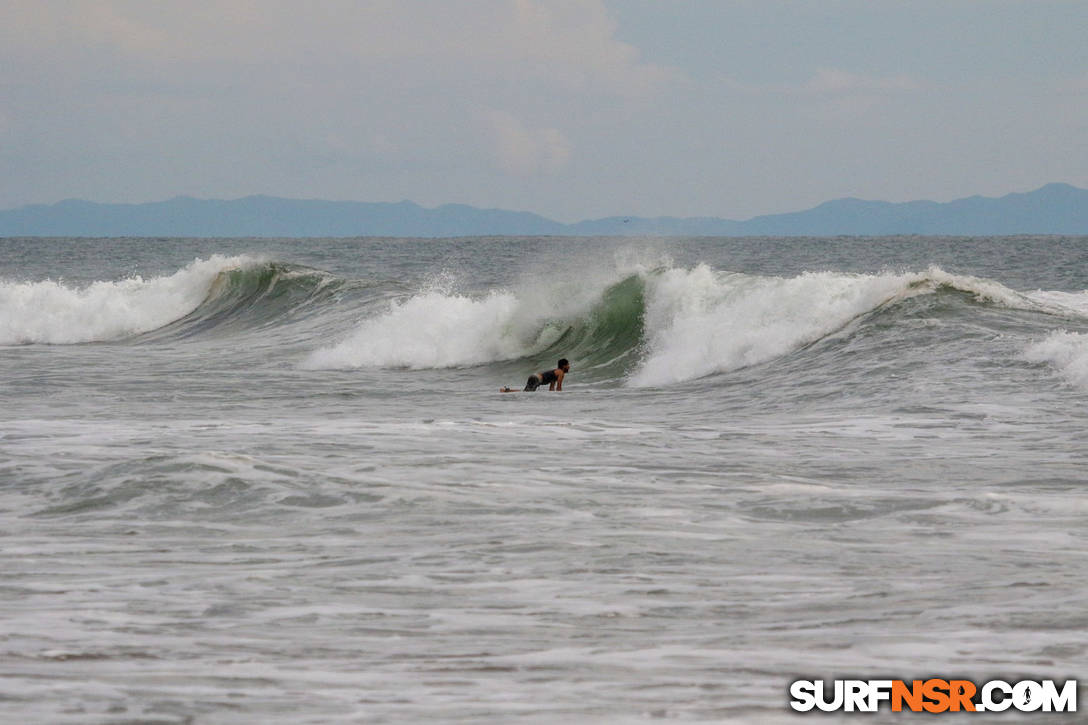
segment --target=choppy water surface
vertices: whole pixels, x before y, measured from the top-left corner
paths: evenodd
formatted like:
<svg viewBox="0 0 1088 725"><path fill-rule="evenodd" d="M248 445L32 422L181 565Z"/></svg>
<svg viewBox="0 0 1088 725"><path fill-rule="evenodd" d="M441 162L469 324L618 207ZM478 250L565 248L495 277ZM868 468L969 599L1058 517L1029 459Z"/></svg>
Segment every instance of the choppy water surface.
<svg viewBox="0 0 1088 725"><path fill-rule="evenodd" d="M1088 238L713 240L493 239L448 240L0 240L0 717L9 722L625 722L660 717L694 721L791 722L786 688L791 680L848 677L1076 678L1088 659L1086 445L1088 368ZM562 393L499 394L562 356L574 366Z"/></svg>

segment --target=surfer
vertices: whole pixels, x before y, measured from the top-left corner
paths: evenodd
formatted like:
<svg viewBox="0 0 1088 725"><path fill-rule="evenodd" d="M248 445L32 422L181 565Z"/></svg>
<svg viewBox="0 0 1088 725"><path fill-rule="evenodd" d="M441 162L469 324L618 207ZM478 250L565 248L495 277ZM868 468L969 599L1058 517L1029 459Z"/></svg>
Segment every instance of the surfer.
<svg viewBox="0 0 1088 725"><path fill-rule="evenodd" d="M544 371L530 375L523 390L529 392L534 391L540 386L544 384L549 384L549 390L562 391L562 385L565 375L570 371L570 366L569 362L565 357L558 361L556 368ZM502 387L499 392L516 392L515 389L508 387Z"/></svg>

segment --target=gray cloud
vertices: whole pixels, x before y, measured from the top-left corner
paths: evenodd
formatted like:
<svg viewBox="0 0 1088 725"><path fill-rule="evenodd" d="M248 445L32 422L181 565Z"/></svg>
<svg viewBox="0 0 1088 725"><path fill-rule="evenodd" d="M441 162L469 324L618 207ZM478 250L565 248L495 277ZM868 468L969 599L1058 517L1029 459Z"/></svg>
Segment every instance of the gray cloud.
<svg viewBox="0 0 1088 725"><path fill-rule="evenodd" d="M815 16L807 4L771 5L765 15L780 25L761 28L760 5L670 5L667 24L654 4L515 0L370 2L331 0L306 5L282 0L39 2L0 6L0 207L78 196L103 201L145 201L181 194L229 198L255 193L379 201L409 198L430 205L451 202L532 210L566 220L617 213L745 216L794 208L846 194L897 199L1018 191L1052 180L1088 185L1088 152L1076 146L1088 118L1087 65L1079 58L1043 79L1037 57L1035 75L962 83L954 69L942 73L923 57L892 56L877 45L836 51L816 44L784 65L759 47L764 32L767 52L806 47L812 32L834 33L833 27L792 27L782 18ZM991 22L974 47L981 54L1051 52L1047 37L989 49L1003 26ZM916 23L900 43L925 45L926 23ZM854 3L822 14L856 12ZM879 16L867 4L857 17Z"/></svg>

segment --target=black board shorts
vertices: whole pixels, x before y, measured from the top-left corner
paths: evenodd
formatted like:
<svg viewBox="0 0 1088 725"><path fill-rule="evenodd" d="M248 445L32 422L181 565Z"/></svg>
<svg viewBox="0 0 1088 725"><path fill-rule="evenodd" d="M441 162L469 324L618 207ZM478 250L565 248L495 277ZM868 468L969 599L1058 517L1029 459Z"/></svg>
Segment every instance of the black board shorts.
<svg viewBox="0 0 1088 725"><path fill-rule="evenodd" d="M527 391L535 391L541 384L541 379L539 375L535 374L529 376L526 383L524 390Z"/></svg>

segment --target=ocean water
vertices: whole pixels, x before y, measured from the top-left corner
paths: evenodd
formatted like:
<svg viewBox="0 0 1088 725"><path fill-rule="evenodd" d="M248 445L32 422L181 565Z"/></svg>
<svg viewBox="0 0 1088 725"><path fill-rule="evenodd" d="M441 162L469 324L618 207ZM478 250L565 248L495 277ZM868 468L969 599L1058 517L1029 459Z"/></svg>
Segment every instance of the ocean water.
<svg viewBox="0 0 1088 725"><path fill-rule="evenodd" d="M0 721L35 723L637 722L652 719L710 722L793 722L787 688L792 679L965 677L972 680L1075 679L1088 663L1088 238L660 239L489 238L444 240L0 239ZM500 394L561 357L573 364L562 393ZM866 722L903 721L885 711Z"/></svg>

